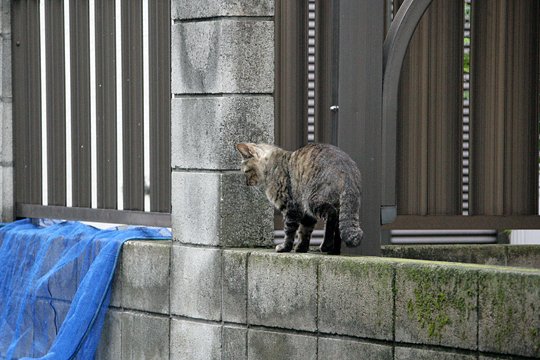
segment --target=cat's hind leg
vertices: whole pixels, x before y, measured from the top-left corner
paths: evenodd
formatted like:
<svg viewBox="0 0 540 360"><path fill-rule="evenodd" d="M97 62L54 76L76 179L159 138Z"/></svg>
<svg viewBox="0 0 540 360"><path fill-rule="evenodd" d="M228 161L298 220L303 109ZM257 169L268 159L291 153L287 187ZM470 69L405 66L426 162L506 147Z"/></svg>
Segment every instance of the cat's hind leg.
<svg viewBox="0 0 540 360"><path fill-rule="evenodd" d="M300 226L298 231L299 237L299 242L295 247L295 251L303 253L308 251L312 232L317 221L317 219L309 215L305 215L300 222Z"/></svg>
<svg viewBox="0 0 540 360"><path fill-rule="evenodd" d="M325 230L324 239L320 247L320 252L332 252L334 248L334 243L335 231L337 227L338 223L338 217L337 213L334 208L327 211L326 218Z"/></svg>
<svg viewBox="0 0 540 360"><path fill-rule="evenodd" d="M335 229L333 245L332 249L329 251L328 252L329 255L340 255L341 247L341 243L342 241L340 233L339 226L336 226Z"/></svg>

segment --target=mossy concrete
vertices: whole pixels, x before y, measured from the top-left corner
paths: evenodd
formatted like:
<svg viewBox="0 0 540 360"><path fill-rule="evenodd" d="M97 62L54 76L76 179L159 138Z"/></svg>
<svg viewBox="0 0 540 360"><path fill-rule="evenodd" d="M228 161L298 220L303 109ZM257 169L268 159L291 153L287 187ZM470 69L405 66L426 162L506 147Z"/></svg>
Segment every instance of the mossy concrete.
<svg viewBox="0 0 540 360"><path fill-rule="evenodd" d="M378 258L329 257L325 257L320 260L319 271L319 301L318 305L319 313L319 332L377 339L392 340L393 308L393 282L394 264L390 261Z"/></svg>
<svg viewBox="0 0 540 360"><path fill-rule="evenodd" d="M477 349L477 285L478 273L470 268L442 263L416 262L405 262L397 265L396 269L395 320L395 340L401 342L441 345L458 348L471 349Z"/></svg>
<svg viewBox="0 0 540 360"><path fill-rule="evenodd" d="M316 331L317 305L317 271L318 257L306 254L280 254L272 252L252 252L248 260L248 322L251 324L308 331Z"/></svg>
<svg viewBox="0 0 540 360"><path fill-rule="evenodd" d="M342 339L319 337L318 342L318 360L333 360L337 359L342 360L356 360L360 359L383 360L392 359L392 347L388 345L377 344L361 341L355 341Z"/></svg>
<svg viewBox="0 0 540 360"><path fill-rule="evenodd" d="M479 279L479 347L480 351L503 353L533 357L540 357L540 271L522 271L515 269L501 269L497 271L481 271Z"/></svg>
<svg viewBox="0 0 540 360"><path fill-rule="evenodd" d="M247 360L247 331L248 331L246 327L232 326L223 326L222 331L222 353L221 360Z"/></svg>
<svg viewBox="0 0 540 360"><path fill-rule="evenodd" d="M223 309L223 320L227 322L239 323L243 324L247 322L247 261L250 251L223 250L223 299L222 303Z"/></svg>
<svg viewBox="0 0 540 360"><path fill-rule="evenodd" d="M317 360L317 338L314 336L276 332L272 331L256 330L250 329L248 333L248 360L292 359L299 360Z"/></svg>
<svg viewBox="0 0 540 360"><path fill-rule="evenodd" d="M169 360L203 360L220 359L222 343L222 325L196 322L180 319L171 319L170 345L171 352ZM148 357L148 359L164 359L161 357Z"/></svg>
<svg viewBox="0 0 540 360"><path fill-rule="evenodd" d="M394 359L405 360L435 360L433 359L442 360L475 360L477 359L476 355L464 354L457 353L450 351L446 351L426 349L422 348L400 347L395 347L395 355Z"/></svg>
<svg viewBox="0 0 540 360"><path fill-rule="evenodd" d="M498 244L474 245L457 245L387 245L382 247L382 253L384 257L402 258L424 260L453 262L515 267L534 268L540 269L540 245L520 245Z"/></svg>

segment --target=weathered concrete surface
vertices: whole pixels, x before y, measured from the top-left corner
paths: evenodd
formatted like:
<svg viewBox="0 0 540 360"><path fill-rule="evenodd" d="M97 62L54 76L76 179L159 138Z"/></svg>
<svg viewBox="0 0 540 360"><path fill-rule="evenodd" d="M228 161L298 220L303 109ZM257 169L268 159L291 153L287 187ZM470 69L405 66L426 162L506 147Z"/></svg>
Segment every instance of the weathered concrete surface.
<svg viewBox="0 0 540 360"><path fill-rule="evenodd" d="M105 319L99 346L96 353L96 360L114 360L121 359L121 338L122 334L121 327L121 312L113 309L109 309Z"/></svg>
<svg viewBox="0 0 540 360"><path fill-rule="evenodd" d="M171 78L172 94L223 93L261 93L272 94L274 87L274 26L273 21L257 21L230 19L220 19L202 22L189 22L173 24L171 41L173 49L171 56L172 73Z"/></svg>
<svg viewBox="0 0 540 360"><path fill-rule="evenodd" d="M382 247L382 255L385 257L415 259L421 260L440 261L484 264L491 265L506 265L506 249L507 245L497 245L492 244L488 245L387 245Z"/></svg>
<svg viewBox="0 0 540 360"><path fill-rule="evenodd" d="M175 319L171 319L171 331L170 360L214 360L221 359L220 355L221 345L221 326L219 325L202 323Z"/></svg>
<svg viewBox="0 0 540 360"><path fill-rule="evenodd" d="M360 359L383 360L392 359L392 347L387 345L383 345L364 342L320 337L318 340L318 360L333 360L337 359L344 360L356 360Z"/></svg>
<svg viewBox="0 0 540 360"><path fill-rule="evenodd" d="M540 245L516 245L512 246L507 246L507 265L515 267L523 267L540 269Z"/></svg>
<svg viewBox="0 0 540 360"><path fill-rule="evenodd" d="M241 142L273 143L274 137L274 104L272 95L255 96L251 95L242 96L236 95L222 95L218 96L190 97L175 98L171 100L171 114L172 122L171 126L172 138L179 141L172 141L171 160L173 168L228 170L235 169L240 169L241 158L234 145Z"/></svg>
<svg viewBox="0 0 540 360"><path fill-rule="evenodd" d="M456 348L477 349L477 287L478 275L473 267L430 262L405 261L396 267L395 324L395 340L401 342L442 345Z"/></svg>
<svg viewBox="0 0 540 360"><path fill-rule="evenodd" d="M121 336L122 360L147 359L169 359L169 331L170 321L168 317L155 316L147 314L125 312L121 314L121 328L122 334Z"/></svg>
<svg viewBox="0 0 540 360"><path fill-rule="evenodd" d="M314 336L310 336L295 334L281 333L270 331L256 330L250 329L248 332L248 360L288 359L301 360L317 360L317 338Z"/></svg>
<svg viewBox="0 0 540 360"><path fill-rule="evenodd" d="M122 306L127 308L157 313L165 314L169 313L169 278L171 241L129 241L124 244L123 248L121 278Z"/></svg>
<svg viewBox="0 0 540 360"><path fill-rule="evenodd" d="M331 333L361 337L379 339L392 340L393 278L393 263L385 259L375 258L324 257L320 259L319 276L319 331L326 333Z"/></svg>
<svg viewBox="0 0 540 360"><path fill-rule="evenodd" d="M221 360L247 360L247 328L243 327L227 326L223 326L223 332L222 355Z"/></svg>
<svg viewBox="0 0 540 360"><path fill-rule="evenodd" d="M193 19L215 17L242 16L250 16L254 17L261 16L273 16L274 12L274 0L259 0L255 2L251 0L202 0L196 1L184 0L172 1L172 19Z"/></svg>
<svg viewBox="0 0 540 360"><path fill-rule="evenodd" d="M223 299L222 303L223 309L223 320L227 322L242 323L247 323L247 259L250 251L239 251L223 250Z"/></svg>
<svg viewBox="0 0 540 360"><path fill-rule="evenodd" d="M174 191L172 198L172 223L174 239L182 243L234 247L268 246L272 244L273 236L273 210L265 195L253 188L245 185L244 175L240 173L176 172L172 173L172 189L182 189L182 191Z"/></svg>
<svg viewBox="0 0 540 360"><path fill-rule="evenodd" d="M480 271L479 284L479 351L503 353L533 357L540 357L540 271L534 270L500 269L499 271L491 270Z"/></svg>
<svg viewBox="0 0 540 360"><path fill-rule="evenodd" d="M463 354L456 353L449 351L432 350L428 349L423 349L404 347L395 347L395 355L394 359L398 360L435 360L433 359L442 360L474 360L477 358L475 355Z"/></svg>
<svg viewBox="0 0 540 360"><path fill-rule="evenodd" d="M309 331L315 331L317 327L317 267L318 257L305 254L280 254L268 251L253 253L248 257L248 323L253 324Z"/></svg>
<svg viewBox="0 0 540 360"><path fill-rule="evenodd" d="M175 315L187 316L192 318L221 321L222 262L221 251L217 249L204 248L200 248L178 245L172 245L171 290L171 313Z"/></svg>

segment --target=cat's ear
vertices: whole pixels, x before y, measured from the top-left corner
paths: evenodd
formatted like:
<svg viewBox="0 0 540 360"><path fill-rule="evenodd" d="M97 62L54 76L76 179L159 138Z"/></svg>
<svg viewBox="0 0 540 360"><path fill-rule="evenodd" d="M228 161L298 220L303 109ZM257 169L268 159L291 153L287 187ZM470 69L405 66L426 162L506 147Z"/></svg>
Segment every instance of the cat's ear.
<svg viewBox="0 0 540 360"><path fill-rule="evenodd" d="M257 155L257 150L255 146L255 144L243 143L238 143L240 144L236 144L236 148L240 153L244 159L248 159L253 157Z"/></svg>

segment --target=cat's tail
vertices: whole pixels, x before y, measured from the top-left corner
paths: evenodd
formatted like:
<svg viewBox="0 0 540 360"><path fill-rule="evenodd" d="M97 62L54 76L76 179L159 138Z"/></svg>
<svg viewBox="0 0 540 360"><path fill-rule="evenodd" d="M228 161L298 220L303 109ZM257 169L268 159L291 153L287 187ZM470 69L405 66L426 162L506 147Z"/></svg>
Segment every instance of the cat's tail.
<svg viewBox="0 0 540 360"><path fill-rule="evenodd" d="M348 247L355 247L359 245L363 237L363 231L360 226L360 204L361 200L360 195L354 191L346 191L341 194L340 199L339 228L341 237Z"/></svg>

